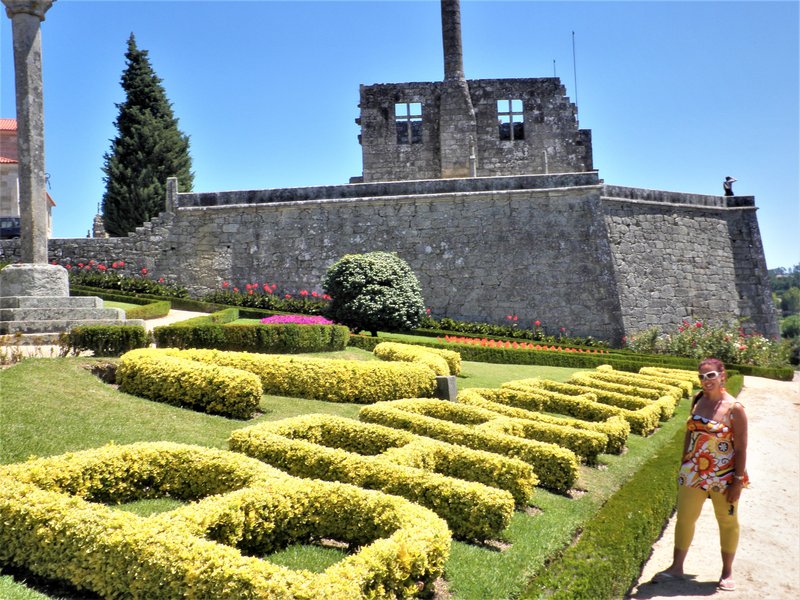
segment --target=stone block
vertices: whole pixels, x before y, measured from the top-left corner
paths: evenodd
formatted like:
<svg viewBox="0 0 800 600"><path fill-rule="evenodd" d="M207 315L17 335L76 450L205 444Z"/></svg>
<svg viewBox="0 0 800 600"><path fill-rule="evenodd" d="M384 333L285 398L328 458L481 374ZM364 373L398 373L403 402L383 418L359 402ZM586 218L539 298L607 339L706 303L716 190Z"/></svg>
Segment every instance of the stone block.
<svg viewBox="0 0 800 600"><path fill-rule="evenodd" d="M456 376L436 376L436 386L435 397L441 399L455 402L457 398L457 391Z"/></svg>
<svg viewBox="0 0 800 600"><path fill-rule="evenodd" d="M0 270L0 296L69 296L68 271L61 266L46 264L11 264Z"/></svg>

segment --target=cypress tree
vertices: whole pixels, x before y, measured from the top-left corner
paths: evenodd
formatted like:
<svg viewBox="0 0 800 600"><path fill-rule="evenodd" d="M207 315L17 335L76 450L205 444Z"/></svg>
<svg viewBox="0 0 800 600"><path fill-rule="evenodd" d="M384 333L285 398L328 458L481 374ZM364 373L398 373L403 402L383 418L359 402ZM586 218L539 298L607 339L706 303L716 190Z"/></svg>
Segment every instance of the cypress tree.
<svg viewBox="0 0 800 600"><path fill-rule="evenodd" d="M110 151L104 155L105 191L102 204L103 223L110 236L124 236L165 209L166 178L178 177L180 191L191 191L194 175L191 171L191 158L189 154L189 138L180 131L164 89L150 63L147 51L137 48L134 34L130 34L126 55L126 67L122 74L121 85L126 94L125 102L116 105L119 111L115 124L119 134L113 139Z"/></svg>

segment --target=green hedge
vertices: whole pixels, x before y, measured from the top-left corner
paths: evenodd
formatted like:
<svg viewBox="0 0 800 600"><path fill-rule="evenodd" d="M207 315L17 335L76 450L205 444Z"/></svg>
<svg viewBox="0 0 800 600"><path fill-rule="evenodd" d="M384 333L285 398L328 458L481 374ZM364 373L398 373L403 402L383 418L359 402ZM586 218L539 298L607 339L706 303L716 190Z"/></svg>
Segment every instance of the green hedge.
<svg viewBox="0 0 800 600"><path fill-rule="evenodd" d="M652 545L663 530L674 509L676 498L676 482L680 451L685 431L681 428L674 435L672 440L637 472L636 476L627 483L602 507L597 516L586 524L577 543L567 548L559 559L550 563L540 575L534 578L521 597L525 599L560 598L565 600L607 598L622 598L639 577L642 567L652 552Z"/></svg>
<svg viewBox="0 0 800 600"><path fill-rule="evenodd" d="M535 410L515 407L511 405L511 399L516 393L510 390L475 388L469 388L458 393L458 402L463 404L480 407L510 417L518 419L524 419L596 432L603 434L608 438L606 445L602 452L610 454L621 454L625 448L631 429L629 424L621 416L611 417L605 421L595 422L543 413Z"/></svg>
<svg viewBox="0 0 800 600"><path fill-rule="evenodd" d="M432 591L434 581L442 575L451 545L447 524L430 511L403 499L342 484L293 478L252 458L230 452L163 442L107 447L0 467L0 564L22 567L48 579L65 580L105 598L211 599L280 598L288 600L405 598ZM289 546L326 538L347 542L355 551L321 573L289 569L261 557ZM177 509L145 518L104 505L169 496L187 503Z"/></svg>
<svg viewBox="0 0 800 600"><path fill-rule="evenodd" d="M71 328L73 329L60 335L59 342L64 354L72 353L77 354L84 351L93 351L94 356L100 357L119 356L131 350L149 346L152 341L151 335L143 326L135 325L88 325Z"/></svg>
<svg viewBox="0 0 800 600"><path fill-rule="evenodd" d="M168 326L156 327L154 333L157 347L190 348L199 348L261 353L304 353L340 351L346 347L350 332L345 326L333 325L265 324L251 325L227 324L239 317L230 318L231 312L238 309L230 309L221 313L213 313L219 316L219 322L208 322L211 317L200 317Z"/></svg>
<svg viewBox="0 0 800 600"><path fill-rule="evenodd" d="M158 351L183 358L241 369L259 375L265 393L335 402L370 403L407 397L433 396L435 389L435 375L429 368L417 363L404 363L334 359L239 352L231 352L209 349L189 349L183 350L166 348Z"/></svg>
<svg viewBox="0 0 800 600"><path fill-rule="evenodd" d="M454 535L459 538L480 541L496 537L509 523L514 511L514 499L509 492L480 483L462 480L419 468L396 464L380 457L364 455L335 446L335 431L329 431L325 444L312 441L319 429L360 428L365 435L375 432L364 431L380 427L356 422L352 426L343 419L327 418L321 415L314 415L313 425L316 430L307 434L308 439L303 439L306 420L301 418L288 425L290 435L281 434L288 428L286 422L264 423L232 432L229 441L230 449L261 460L294 476L346 483L402 497L428 508L447 521Z"/></svg>
<svg viewBox="0 0 800 600"><path fill-rule="evenodd" d="M450 443L518 458L532 465L542 486L562 492L571 488L578 476L578 459L574 452L551 443L537 441L490 431L482 431L472 426L428 416L414 411L416 403L428 403L423 399L407 399L391 402L382 402L362 408L359 413L359 419L365 422L381 424Z"/></svg>
<svg viewBox="0 0 800 600"><path fill-rule="evenodd" d="M161 350L148 348L131 351L123 355L116 371L116 378L120 391L157 401L179 406L187 406L207 413L245 419L251 417L261 401L262 389L259 377L243 370L193 361L168 355Z"/></svg>

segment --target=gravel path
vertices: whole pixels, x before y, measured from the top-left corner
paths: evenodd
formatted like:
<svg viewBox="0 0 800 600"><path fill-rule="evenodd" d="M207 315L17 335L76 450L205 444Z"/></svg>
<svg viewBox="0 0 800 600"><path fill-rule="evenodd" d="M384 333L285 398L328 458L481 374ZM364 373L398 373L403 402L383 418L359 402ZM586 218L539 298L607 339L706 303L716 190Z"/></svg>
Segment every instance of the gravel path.
<svg viewBox="0 0 800 600"><path fill-rule="evenodd" d="M748 469L752 485L743 491L740 503L740 540L733 570L737 588L734 592L717 591L716 586L721 570L718 531L710 500L706 502L685 564L686 580L656 583L648 583L655 574L671 564L675 523L674 515L657 543L630 598L705 598L712 595L732 600L758 599L777 600L800 598L800 374L796 373L793 382L779 382L762 378L746 377L744 388L739 398L747 410L749 426Z"/></svg>

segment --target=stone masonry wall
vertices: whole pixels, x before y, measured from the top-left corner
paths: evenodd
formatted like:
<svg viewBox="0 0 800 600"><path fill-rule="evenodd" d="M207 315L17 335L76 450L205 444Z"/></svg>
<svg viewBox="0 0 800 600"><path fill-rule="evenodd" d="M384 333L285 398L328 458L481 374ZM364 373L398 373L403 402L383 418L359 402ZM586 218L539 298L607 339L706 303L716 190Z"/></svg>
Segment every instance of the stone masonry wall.
<svg viewBox="0 0 800 600"><path fill-rule="evenodd" d="M578 129L575 105L570 102L564 87L557 78L530 78L526 79L484 79L467 81L476 123L477 161L477 175L483 177L524 175L534 173L573 173L593 170L591 131ZM419 82L360 86L360 116L357 120L362 129L360 137L363 159L363 181L368 182L442 178L441 167L440 126L444 82ZM394 105L407 102L422 103L422 144L397 144ZM522 100L525 134L524 140L504 141L499 139L497 101L504 99Z"/></svg>
<svg viewBox="0 0 800 600"><path fill-rule="evenodd" d="M196 296L219 288L224 280L236 285L270 280L289 292L318 290L327 267L343 254L380 250L395 251L409 263L418 276L433 316L503 323L507 315L517 314L523 327L538 319L548 332L557 333L561 326L573 335L589 335L613 341L650 326L671 327L687 317L712 321L747 316L758 331L771 335L778 333L752 198L703 197L670 193L601 185L596 173L375 184L208 194L178 194L176 212L164 213L126 238L50 240L50 259L77 262L125 260L130 274L147 267L149 277L161 277L188 287ZM0 241L0 261L19 259L19 240Z"/></svg>
<svg viewBox="0 0 800 600"><path fill-rule="evenodd" d="M624 328L629 333L655 326L664 329L674 327L684 319L720 322L744 319L744 328L770 336L779 334L767 276L765 261L752 197L725 198L606 186L602 202L620 297Z"/></svg>

